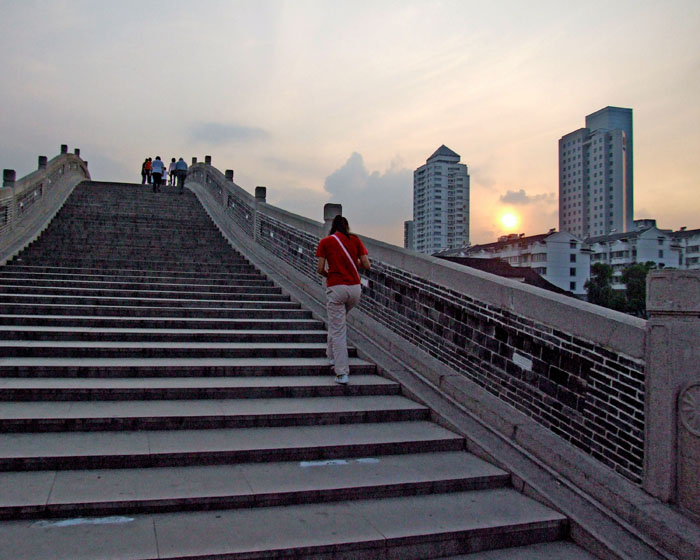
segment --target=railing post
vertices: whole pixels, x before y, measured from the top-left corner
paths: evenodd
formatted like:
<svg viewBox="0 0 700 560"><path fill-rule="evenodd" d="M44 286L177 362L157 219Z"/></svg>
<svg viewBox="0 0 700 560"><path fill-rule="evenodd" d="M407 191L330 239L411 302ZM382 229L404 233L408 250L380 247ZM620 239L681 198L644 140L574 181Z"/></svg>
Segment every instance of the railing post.
<svg viewBox="0 0 700 560"><path fill-rule="evenodd" d="M14 187L16 178L16 174L15 170L9 169L3 169L3 181L2 188Z"/></svg>
<svg viewBox="0 0 700 560"><path fill-rule="evenodd" d="M333 219L338 215L342 215L342 205L340 204L328 203L324 205L324 225L323 232L324 236L328 235L330 230Z"/></svg>
<svg viewBox="0 0 700 560"><path fill-rule="evenodd" d="M255 191L255 197L253 205L253 238L257 244L260 242L261 231L259 206L266 202L266 186L256 186Z"/></svg>
<svg viewBox="0 0 700 560"><path fill-rule="evenodd" d="M192 160L192 164L193 166L197 164L197 157L194 157L193 155Z"/></svg>
<svg viewBox="0 0 700 560"><path fill-rule="evenodd" d="M647 282L647 307L650 317L647 327L645 419L644 487L648 493L666 502L675 502L699 515L700 512L700 447L700 271L661 270L650 272Z"/></svg>
<svg viewBox="0 0 700 560"><path fill-rule="evenodd" d="M80 150L79 148L75 148L74 150L74 154L79 157L80 157Z"/></svg>
<svg viewBox="0 0 700 560"><path fill-rule="evenodd" d="M212 159L211 155L205 155L205 164L207 165L211 165Z"/></svg>
<svg viewBox="0 0 700 560"><path fill-rule="evenodd" d="M66 144L62 144L60 148L60 154L67 154L68 152L68 147Z"/></svg>
<svg viewBox="0 0 700 560"><path fill-rule="evenodd" d="M234 178L234 170L228 169L230 170L226 170L225 173L226 180L233 182Z"/></svg>
<svg viewBox="0 0 700 560"><path fill-rule="evenodd" d="M38 169L46 169L48 160L47 156L38 156Z"/></svg>

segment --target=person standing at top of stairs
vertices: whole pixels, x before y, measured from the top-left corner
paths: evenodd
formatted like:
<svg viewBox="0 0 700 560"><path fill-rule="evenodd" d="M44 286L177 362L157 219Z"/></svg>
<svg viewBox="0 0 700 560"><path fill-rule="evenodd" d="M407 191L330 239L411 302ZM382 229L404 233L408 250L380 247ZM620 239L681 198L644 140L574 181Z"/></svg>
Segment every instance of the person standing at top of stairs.
<svg viewBox="0 0 700 560"><path fill-rule="evenodd" d="M181 156L175 165L175 174L177 178L177 184L179 188L179 194L183 194L184 190L184 185L187 174L188 166Z"/></svg>
<svg viewBox="0 0 700 560"><path fill-rule="evenodd" d="M163 174L165 170L165 166L160 157L161 156L157 156L155 160L152 164L153 186L153 192L160 192L161 188Z"/></svg>

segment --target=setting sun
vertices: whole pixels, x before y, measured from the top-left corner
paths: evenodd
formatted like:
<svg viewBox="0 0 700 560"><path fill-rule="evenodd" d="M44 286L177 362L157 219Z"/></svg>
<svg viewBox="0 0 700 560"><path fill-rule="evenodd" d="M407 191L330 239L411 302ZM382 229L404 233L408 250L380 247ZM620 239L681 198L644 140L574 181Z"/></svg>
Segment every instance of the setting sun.
<svg viewBox="0 0 700 560"><path fill-rule="evenodd" d="M503 214L500 219L503 226L508 229L514 229L518 225L519 221L518 217L514 214L509 212Z"/></svg>

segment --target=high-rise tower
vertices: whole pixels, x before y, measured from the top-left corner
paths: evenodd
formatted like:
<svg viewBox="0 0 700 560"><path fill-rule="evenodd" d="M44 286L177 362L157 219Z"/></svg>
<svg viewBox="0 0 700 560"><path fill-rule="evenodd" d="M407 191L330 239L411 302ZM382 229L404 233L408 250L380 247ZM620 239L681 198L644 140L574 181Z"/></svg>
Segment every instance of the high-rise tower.
<svg viewBox="0 0 700 560"><path fill-rule="evenodd" d="M625 232L633 229L633 142L632 109L613 107L606 107L586 117L586 127L567 134L559 140L559 229L583 238L604 235L614 232Z"/></svg>
<svg viewBox="0 0 700 560"><path fill-rule="evenodd" d="M414 170L413 233L414 250L424 253L432 254L441 250L459 248L469 244L469 200L470 180L467 165L460 163L460 155L443 145L427 159L426 164Z"/></svg>

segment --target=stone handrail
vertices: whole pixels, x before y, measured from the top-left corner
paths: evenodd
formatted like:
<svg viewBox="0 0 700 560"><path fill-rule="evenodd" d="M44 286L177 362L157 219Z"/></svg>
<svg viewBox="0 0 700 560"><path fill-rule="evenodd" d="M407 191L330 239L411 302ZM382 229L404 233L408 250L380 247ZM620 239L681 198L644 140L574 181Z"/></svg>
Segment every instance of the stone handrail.
<svg viewBox="0 0 700 560"><path fill-rule="evenodd" d="M62 205L78 183L90 178L87 163L80 158L80 152L77 148L74 154L68 154L66 145L62 145L60 154L49 161L45 156L39 156L37 170L17 180L13 170L3 170L3 184L0 190L0 265L5 263L39 235Z"/></svg>
<svg viewBox="0 0 700 560"><path fill-rule="evenodd" d="M426 355L444 367L433 381L457 398L466 399L474 386L480 387L638 485L642 484L644 448L644 400L646 321L571 298L363 237L374 267L363 277L363 296L360 308L364 313L349 316L357 329L368 330L371 322L385 327L372 334L375 342L388 331L412 347L401 356L409 367L426 370ZM221 229L247 252L262 257L275 256L269 266L283 271L318 304L323 305L324 293L320 278L315 271L315 248L328 226L266 204L263 194L255 198L209 164L193 165L187 183L198 194ZM396 338L386 337L384 345L396 344Z"/></svg>
<svg viewBox="0 0 700 560"><path fill-rule="evenodd" d="M409 393L434 405L449 426L467 437L469 449L513 472L519 485L573 517L578 539L598 541L609 552L617 547L598 530L603 519L614 522L660 552L658 557L695 558L700 552L698 465L700 454L700 371L700 311L700 272L661 270L649 278L648 305L652 318L647 321L503 278L361 237L370 254L373 269L362 274L363 294L359 308L348 316L349 336L363 356L374 361L385 374L402 382ZM319 317L324 317L325 289L316 271L315 249L341 206L325 205L323 222L314 221L266 204L266 187L257 187L255 197L233 183L233 171L222 174L208 162L191 167L187 182L229 241ZM639 549L628 554L606 553L603 558L639 558ZM454 413L458 408L471 417L463 429ZM681 510L665 507L664 502L673 504Z"/></svg>

